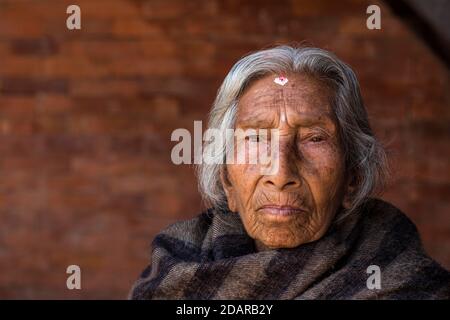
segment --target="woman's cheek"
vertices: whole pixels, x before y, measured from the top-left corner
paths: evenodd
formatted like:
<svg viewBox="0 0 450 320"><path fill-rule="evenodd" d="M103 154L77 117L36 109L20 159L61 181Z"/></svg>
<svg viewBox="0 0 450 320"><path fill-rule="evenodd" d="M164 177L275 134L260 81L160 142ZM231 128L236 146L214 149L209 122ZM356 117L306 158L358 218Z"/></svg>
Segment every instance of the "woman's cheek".
<svg viewBox="0 0 450 320"><path fill-rule="evenodd" d="M237 165L232 165L232 170L231 174L233 178L231 182L234 187L236 194L240 201L243 205L247 203L253 194L255 190L259 176L260 171L258 165L240 164L242 165L235 164Z"/></svg>
<svg viewBox="0 0 450 320"><path fill-rule="evenodd" d="M302 171L305 179L307 179L317 205L329 201L334 194L338 185L340 185L343 175L343 171L342 160L338 151L334 146L326 143L325 144L304 147L302 151L303 159Z"/></svg>

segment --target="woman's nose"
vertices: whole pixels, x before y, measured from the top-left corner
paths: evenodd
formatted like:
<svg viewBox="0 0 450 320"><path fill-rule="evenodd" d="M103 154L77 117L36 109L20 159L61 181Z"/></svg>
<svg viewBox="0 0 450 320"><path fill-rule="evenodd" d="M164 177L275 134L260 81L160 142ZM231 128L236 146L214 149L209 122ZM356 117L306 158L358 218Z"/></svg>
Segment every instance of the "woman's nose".
<svg viewBox="0 0 450 320"><path fill-rule="evenodd" d="M278 191L282 191L286 189L293 189L298 188L301 184L301 180L299 171L298 166L299 161L296 150L294 148L292 143L280 143L280 149L277 156L278 164L278 169L271 175L267 175L263 178L265 179L264 184L268 186L274 187L278 189Z"/></svg>

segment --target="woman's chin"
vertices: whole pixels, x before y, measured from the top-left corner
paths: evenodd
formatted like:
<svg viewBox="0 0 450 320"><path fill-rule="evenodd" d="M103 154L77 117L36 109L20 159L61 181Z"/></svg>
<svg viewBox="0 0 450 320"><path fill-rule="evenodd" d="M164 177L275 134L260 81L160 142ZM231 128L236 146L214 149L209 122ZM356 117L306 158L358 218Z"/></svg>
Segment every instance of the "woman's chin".
<svg viewBox="0 0 450 320"><path fill-rule="evenodd" d="M260 249L270 250L286 248L294 248L299 246L304 243L306 242L301 239L288 239L281 237L275 237L277 238L273 238L267 239L268 238L261 239L256 241L257 245L258 251L263 251Z"/></svg>

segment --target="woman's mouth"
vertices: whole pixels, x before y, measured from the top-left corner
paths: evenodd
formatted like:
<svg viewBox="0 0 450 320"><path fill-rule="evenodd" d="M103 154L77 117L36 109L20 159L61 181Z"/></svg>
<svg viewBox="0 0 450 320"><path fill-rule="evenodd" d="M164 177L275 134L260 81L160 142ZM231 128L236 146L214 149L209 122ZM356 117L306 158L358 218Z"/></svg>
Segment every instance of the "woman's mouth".
<svg viewBox="0 0 450 320"><path fill-rule="evenodd" d="M303 213L307 212L302 208L296 206L284 205L263 205L259 210L266 214L274 215L275 216L286 217Z"/></svg>

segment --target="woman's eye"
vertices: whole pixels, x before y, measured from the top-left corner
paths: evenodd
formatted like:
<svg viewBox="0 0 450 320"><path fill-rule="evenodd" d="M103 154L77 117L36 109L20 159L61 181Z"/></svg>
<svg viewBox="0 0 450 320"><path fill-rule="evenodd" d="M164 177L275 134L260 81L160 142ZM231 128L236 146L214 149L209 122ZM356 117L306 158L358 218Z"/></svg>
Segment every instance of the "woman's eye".
<svg viewBox="0 0 450 320"><path fill-rule="evenodd" d="M251 136L247 136L246 139L248 141L255 142L259 142L260 140L259 135L249 135Z"/></svg>
<svg viewBox="0 0 450 320"><path fill-rule="evenodd" d="M324 137L320 136L313 136L309 141L316 143L320 142L324 140Z"/></svg>

